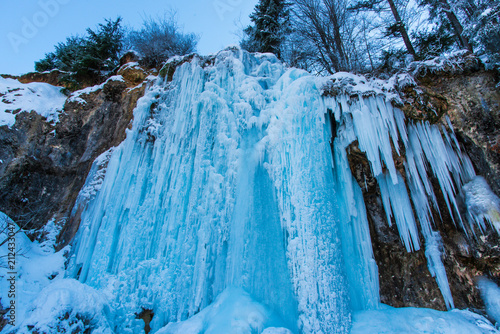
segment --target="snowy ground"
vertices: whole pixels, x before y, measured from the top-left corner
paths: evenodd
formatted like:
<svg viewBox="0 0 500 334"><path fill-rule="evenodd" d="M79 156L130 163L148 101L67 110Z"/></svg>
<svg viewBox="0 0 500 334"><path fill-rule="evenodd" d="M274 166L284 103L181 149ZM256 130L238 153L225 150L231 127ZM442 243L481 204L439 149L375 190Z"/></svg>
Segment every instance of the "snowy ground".
<svg viewBox="0 0 500 334"><path fill-rule="evenodd" d="M7 79L0 77L0 126L5 125L11 127L15 122L15 117L19 112L24 111L29 112L34 111L46 118L50 122L57 122L59 113L63 110L64 104L67 98L61 91L62 87L57 87L44 83L34 83L23 84L14 79Z"/></svg>
<svg viewBox="0 0 500 334"><path fill-rule="evenodd" d="M52 333L77 330L90 323L94 333L113 333L107 320L110 311L106 294L72 279L64 278L64 254L67 248L55 253L52 247L53 237L59 231L50 223L46 229L48 239L45 243L31 242L22 231L16 234L16 245L17 253L15 266L16 278L16 326L7 325L1 333L6 334L17 328L17 333L30 333L26 325L34 326L39 332ZM210 305L194 316L182 322L171 323L157 331L156 334L207 334L232 333L293 334L275 313L256 301L244 290L237 288L228 288ZM481 316L465 310L454 310L446 312L420 308L394 308L380 304L380 309L353 313L352 334L406 333L411 334L425 333L462 334L499 333L491 323ZM8 253L8 242L0 247L0 256L2 260L0 268L0 296L4 308L12 298L8 298L9 282L5 277L10 277L5 257ZM498 316L498 308L500 300L500 290L495 284L485 281L480 285L487 299L492 316ZM3 241L7 236L5 228L11 219L0 212L0 226L3 231L0 235Z"/></svg>

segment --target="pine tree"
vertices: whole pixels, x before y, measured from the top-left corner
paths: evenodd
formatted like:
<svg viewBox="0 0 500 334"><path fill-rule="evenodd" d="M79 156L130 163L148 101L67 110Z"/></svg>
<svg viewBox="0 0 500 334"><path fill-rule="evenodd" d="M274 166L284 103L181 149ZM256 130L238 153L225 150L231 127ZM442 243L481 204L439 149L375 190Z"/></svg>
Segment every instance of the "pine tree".
<svg viewBox="0 0 500 334"><path fill-rule="evenodd" d="M353 3L355 4L348 9L353 10L367 10L376 12L380 14L384 9L382 6L382 3L387 2L394 18L394 22L386 28L386 36L396 36L402 38L408 53L413 56L414 59L418 59L417 55L414 48L409 36L407 28L405 24L402 19L397 6L394 0L361 0Z"/></svg>
<svg viewBox="0 0 500 334"><path fill-rule="evenodd" d="M283 0L260 0L256 6L254 11L250 16L253 26L248 26L244 31L247 36L241 43L242 47L250 51L265 52L275 53L278 58L281 58L281 47L288 29L289 21L289 4Z"/></svg>
<svg viewBox="0 0 500 334"><path fill-rule="evenodd" d="M452 6L448 0L421 0L421 5L429 5L431 10L431 14L440 18L442 22L449 22L451 28L455 37L460 48L466 49L472 52L473 50L472 46L468 38L464 33L464 29L462 24L460 21L456 11L457 10L456 6Z"/></svg>
<svg viewBox="0 0 500 334"><path fill-rule="evenodd" d="M74 36L66 39L66 42L59 43L55 47L55 51L50 53L46 54L45 58L35 63L35 71L46 71L56 69L67 72L61 79L67 82L70 86L76 89L84 82L89 83L97 82L111 73L115 67L119 64L119 54L122 48L124 31L121 27L121 17L114 20L106 19L106 24L99 24L97 30L87 29L87 36L83 37Z"/></svg>

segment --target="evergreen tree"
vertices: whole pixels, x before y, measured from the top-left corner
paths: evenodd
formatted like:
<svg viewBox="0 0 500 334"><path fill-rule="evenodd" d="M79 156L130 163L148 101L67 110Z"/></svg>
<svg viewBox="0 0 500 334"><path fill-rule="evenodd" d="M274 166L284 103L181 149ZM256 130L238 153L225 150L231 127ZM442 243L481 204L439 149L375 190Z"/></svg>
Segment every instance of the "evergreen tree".
<svg viewBox="0 0 500 334"><path fill-rule="evenodd" d="M387 37L392 36L402 38L408 53L413 56L414 59L418 59L418 56L409 37L409 35L406 24L402 20L399 9L394 0L361 0L354 3L349 9L353 11L360 10L366 10L375 12L379 14L386 9L381 5L386 2L389 6L391 12L394 19L393 23L386 27L385 36ZM387 52L383 57L387 57Z"/></svg>
<svg viewBox="0 0 500 334"><path fill-rule="evenodd" d="M453 3L448 2L448 0L421 0L421 5L429 5L431 10L431 15L434 17L439 17L442 23L450 26L458 44L460 48L469 50L470 52L474 51L468 37L464 33L464 28L457 14L457 6L452 7Z"/></svg>
<svg viewBox="0 0 500 334"><path fill-rule="evenodd" d="M78 88L82 82L87 82L91 83L99 80L108 75L119 63L119 53L121 52L123 39L123 30L121 27L121 17L113 21L107 19L105 24L99 24L97 30L87 29L87 36L82 38L77 36L67 38L66 42L60 43L55 47L55 51L50 53L46 54L45 58L35 63L35 71L45 71L57 69L68 73L62 79L71 84L74 88Z"/></svg>
<svg viewBox="0 0 500 334"><path fill-rule="evenodd" d="M254 11L250 16L253 25L247 27L244 31L247 37L242 41L241 46L249 51L266 52L275 53L281 60L281 46L288 31L289 21L289 4L283 0L260 0L256 6Z"/></svg>

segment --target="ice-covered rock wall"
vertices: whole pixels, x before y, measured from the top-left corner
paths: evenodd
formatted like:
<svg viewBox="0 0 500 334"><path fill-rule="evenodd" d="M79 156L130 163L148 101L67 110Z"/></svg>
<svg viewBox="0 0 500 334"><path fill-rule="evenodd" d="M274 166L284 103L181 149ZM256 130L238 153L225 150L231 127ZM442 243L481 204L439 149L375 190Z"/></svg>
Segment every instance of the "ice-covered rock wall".
<svg viewBox="0 0 500 334"><path fill-rule="evenodd" d="M247 332L287 333L349 333L352 311L376 310L380 305L377 272L361 188L353 177L347 158L351 144L356 143L366 155L379 186L388 222L394 222L408 251L425 248L430 272L435 276L447 305L454 306L441 258L439 234L433 228L431 209L438 209L429 175L435 176L458 226L469 223L460 214L455 198L462 185L474 178L474 171L467 157L461 152L452 129L424 123L407 123L402 112L392 106L386 89L355 82L357 77L339 73L332 78L318 78L298 69L287 69L272 55L252 55L237 49L227 49L210 58L194 57L178 66L171 81L159 78L147 91L134 112L134 123L125 141L110 154L105 177L102 181L102 169L93 168L98 175L89 175L88 186L98 180L100 190L85 205L70 264L70 276L106 294L111 310L107 317L116 333L138 333L145 325L137 316L143 310L153 310L152 330L167 333L219 333L234 325ZM353 89L325 95L325 87L332 82L350 82ZM476 210L475 217L497 209ZM395 163L398 156L405 156L403 166Z"/></svg>

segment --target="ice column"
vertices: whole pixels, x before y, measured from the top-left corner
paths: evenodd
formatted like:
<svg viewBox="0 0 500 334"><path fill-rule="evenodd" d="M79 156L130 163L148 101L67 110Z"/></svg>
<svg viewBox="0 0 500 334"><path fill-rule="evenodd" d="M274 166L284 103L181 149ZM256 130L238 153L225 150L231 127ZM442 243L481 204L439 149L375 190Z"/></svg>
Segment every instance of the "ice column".
<svg viewBox="0 0 500 334"><path fill-rule="evenodd" d="M338 227L339 221L329 140L325 130L324 110L317 79L306 72L293 69L288 70L272 55L252 55L237 49L227 49L208 60L196 57L178 67L171 83L160 80L147 91L134 112L134 123L124 142L112 152L100 190L82 212L82 223L75 242L71 268L73 276L106 294L110 300L112 323L116 331L122 333L138 333L144 324L134 316L144 308L153 310L152 330L156 331L170 322L186 320L206 308L224 291L238 291L231 288L244 289L253 299L271 309L293 333L348 333L350 325L350 311Z"/></svg>

